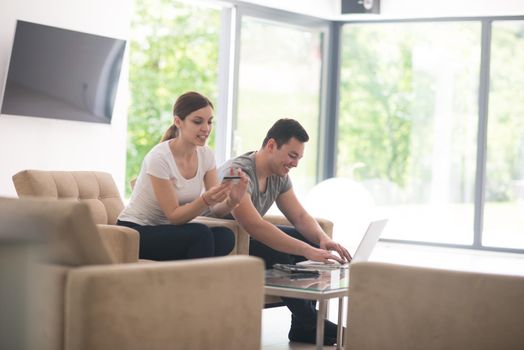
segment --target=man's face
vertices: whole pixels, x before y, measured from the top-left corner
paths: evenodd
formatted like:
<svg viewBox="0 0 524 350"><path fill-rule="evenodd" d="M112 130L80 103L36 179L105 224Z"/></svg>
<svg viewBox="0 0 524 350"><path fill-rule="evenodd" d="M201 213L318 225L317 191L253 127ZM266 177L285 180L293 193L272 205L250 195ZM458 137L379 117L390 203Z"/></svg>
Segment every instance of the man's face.
<svg viewBox="0 0 524 350"><path fill-rule="evenodd" d="M268 142L268 146L272 156L271 157L270 166L272 173L282 177L288 174L291 169L298 166L299 160L303 157L304 149L305 148L304 144L295 138L291 138L286 144L283 144L278 150L276 142L271 138Z"/></svg>

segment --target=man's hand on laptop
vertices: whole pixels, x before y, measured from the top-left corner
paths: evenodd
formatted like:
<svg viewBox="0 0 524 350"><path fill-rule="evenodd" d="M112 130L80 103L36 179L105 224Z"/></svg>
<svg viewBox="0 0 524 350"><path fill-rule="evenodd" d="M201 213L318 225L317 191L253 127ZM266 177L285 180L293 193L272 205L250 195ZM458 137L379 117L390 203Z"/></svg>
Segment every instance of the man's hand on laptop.
<svg viewBox="0 0 524 350"><path fill-rule="evenodd" d="M338 256L325 249L320 249L309 246L308 249L304 255L304 257L305 257L309 260L317 261L329 264L329 263L333 263L333 260L338 262L343 265L346 261Z"/></svg>
<svg viewBox="0 0 524 350"><path fill-rule="evenodd" d="M345 248L340 244L330 239L325 239L320 242L320 248L329 251L336 251L338 254L343 260L342 262L337 259L337 261L341 262L342 264L348 262L350 262L352 258L348 250Z"/></svg>

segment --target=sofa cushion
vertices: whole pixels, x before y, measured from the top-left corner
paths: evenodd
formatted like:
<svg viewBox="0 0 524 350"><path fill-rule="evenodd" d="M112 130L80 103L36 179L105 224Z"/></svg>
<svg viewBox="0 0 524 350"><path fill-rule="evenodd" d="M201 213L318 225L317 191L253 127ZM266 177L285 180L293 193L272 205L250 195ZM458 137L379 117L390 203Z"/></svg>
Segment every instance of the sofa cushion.
<svg viewBox="0 0 524 350"><path fill-rule="evenodd" d="M38 230L37 234L41 235L47 242L44 260L53 263L72 266L100 264L110 264L114 261L109 254L91 217L88 204L67 200L21 199L7 198L0 198L0 229L10 231L14 234L26 230Z"/></svg>
<svg viewBox="0 0 524 350"><path fill-rule="evenodd" d="M34 197L54 199L65 199L78 200L87 203L89 207L94 221L98 224L115 224L118 216L123 209L124 206L117 188L112 177L109 173L92 171L53 171L31 170L23 170L13 176L13 181L19 197Z"/></svg>

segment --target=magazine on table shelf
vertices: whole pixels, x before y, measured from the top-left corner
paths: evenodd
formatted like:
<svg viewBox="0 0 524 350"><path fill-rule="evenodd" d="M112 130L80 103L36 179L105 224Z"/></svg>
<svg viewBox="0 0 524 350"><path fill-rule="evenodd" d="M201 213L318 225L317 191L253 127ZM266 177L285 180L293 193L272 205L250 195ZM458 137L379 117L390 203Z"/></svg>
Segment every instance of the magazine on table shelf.
<svg viewBox="0 0 524 350"><path fill-rule="evenodd" d="M326 263L309 260L305 260L307 261L298 262L296 265L297 267L310 269L315 270L334 270L347 268L349 267L349 263L342 264L338 263L340 262L334 261L331 263Z"/></svg>

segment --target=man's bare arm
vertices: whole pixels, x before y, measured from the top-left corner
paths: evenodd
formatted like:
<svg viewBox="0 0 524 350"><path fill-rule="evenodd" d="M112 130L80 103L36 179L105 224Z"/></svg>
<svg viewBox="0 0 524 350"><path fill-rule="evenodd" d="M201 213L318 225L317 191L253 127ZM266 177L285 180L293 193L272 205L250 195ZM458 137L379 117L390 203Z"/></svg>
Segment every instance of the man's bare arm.
<svg viewBox="0 0 524 350"><path fill-rule="evenodd" d="M326 262L330 259L337 260L342 263L341 259L325 250L313 247L306 243L289 236L272 224L264 220L253 205L250 196L247 192L244 197L240 202L239 206L232 211L233 216L246 231L254 238L259 241L276 250L290 254L303 256L311 260Z"/></svg>
<svg viewBox="0 0 524 350"><path fill-rule="evenodd" d="M322 229L318 223L305 209L298 200L292 188L291 189L279 195L276 202L279 208L285 216L305 238L306 238L312 242L319 244L320 248L335 251L345 260L350 261L351 257L350 253L341 245L332 240Z"/></svg>

